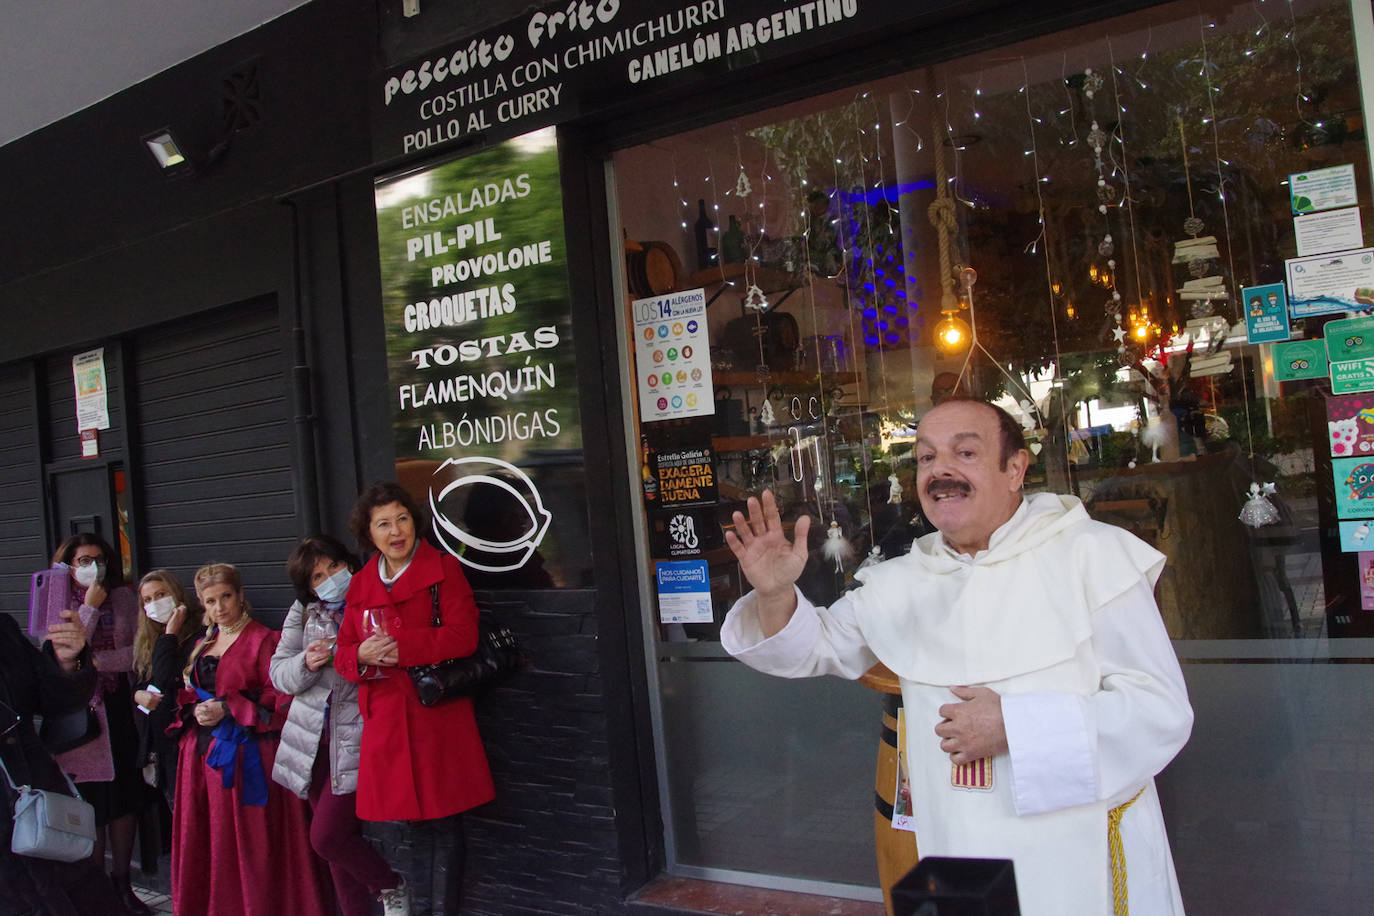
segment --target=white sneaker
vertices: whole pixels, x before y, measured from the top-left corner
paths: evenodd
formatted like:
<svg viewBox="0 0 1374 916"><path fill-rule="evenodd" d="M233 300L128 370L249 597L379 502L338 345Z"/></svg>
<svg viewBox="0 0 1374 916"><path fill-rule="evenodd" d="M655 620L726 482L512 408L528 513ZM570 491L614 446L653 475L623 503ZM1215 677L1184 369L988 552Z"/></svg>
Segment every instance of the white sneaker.
<svg viewBox="0 0 1374 916"><path fill-rule="evenodd" d="M402 878L401 884L394 888L385 889L380 892L379 898L384 908L384 916L411 916L411 890Z"/></svg>

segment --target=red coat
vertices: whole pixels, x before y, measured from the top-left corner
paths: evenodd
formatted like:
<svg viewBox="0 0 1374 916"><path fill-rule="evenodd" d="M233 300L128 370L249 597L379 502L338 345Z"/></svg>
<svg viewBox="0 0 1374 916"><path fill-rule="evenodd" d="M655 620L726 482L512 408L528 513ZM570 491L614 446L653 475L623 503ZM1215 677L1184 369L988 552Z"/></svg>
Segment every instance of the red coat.
<svg viewBox="0 0 1374 916"><path fill-rule="evenodd" d="M458 561L421 540L409 566L388 593L378 574L379 556L375 556L352 578L334 660L338 673L361 684L359 702L364 722L357 794L357 815L366 820L424 820L452 815L494 799L494 788L470 698L460 698L435 707L424 707L405 668L468 655L476 650L478 610ZM381 678L363 678L359 673L357 655L363 609L385 608L389 634L398 642L399 666L375 669L384 673ZM432 627L431 584L440 584L441 627Z"/></svg>

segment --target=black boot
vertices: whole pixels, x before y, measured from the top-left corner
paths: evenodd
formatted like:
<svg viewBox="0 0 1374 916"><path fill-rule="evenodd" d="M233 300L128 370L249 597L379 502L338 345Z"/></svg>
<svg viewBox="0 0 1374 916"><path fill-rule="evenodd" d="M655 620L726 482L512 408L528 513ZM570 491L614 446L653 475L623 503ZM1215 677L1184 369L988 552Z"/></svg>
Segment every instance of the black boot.
<svg viewBox="0 0 1374 916"><path fill-rule="evenodd" d="M152 916L152 910L137 896L132 887L128 876L115 876L111 875L110 880L115 890L116 895L125 912L134 916Z"/></svg>

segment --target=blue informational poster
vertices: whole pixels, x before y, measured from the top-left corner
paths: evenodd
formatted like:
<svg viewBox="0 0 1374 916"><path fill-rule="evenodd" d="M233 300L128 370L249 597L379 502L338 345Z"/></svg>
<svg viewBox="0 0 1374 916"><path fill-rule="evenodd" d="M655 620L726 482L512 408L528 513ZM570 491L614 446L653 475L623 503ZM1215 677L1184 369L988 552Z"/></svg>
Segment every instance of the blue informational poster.
<svg viewBox="0 0 1374 916"><path fill-rule="evenodd" d="M1250 343L1267 343L1287 340L1291 337L1285 284L1281 283L1242 288L1242 302L1245 309L1247 338Z"/></svg>
<svg viewBox="0 0 1374 916"><path fill-rule="evenodd" d="M656 562L655 569L661 623L709 623L713 622L708 563L704 560ZM1374 515L1374 501L1371 501L1371 510Z"/></svg>

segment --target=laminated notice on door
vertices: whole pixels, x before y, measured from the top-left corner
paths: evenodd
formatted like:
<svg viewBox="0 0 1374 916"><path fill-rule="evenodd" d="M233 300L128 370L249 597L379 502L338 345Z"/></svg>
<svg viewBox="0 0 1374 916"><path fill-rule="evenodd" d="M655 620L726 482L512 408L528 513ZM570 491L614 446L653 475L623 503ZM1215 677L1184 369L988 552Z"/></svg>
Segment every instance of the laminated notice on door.
<svg viewBox="0 0 1374 916"><path fill-rule="evenodd" d="M709 580L709 571L707 562L703 560L665 561L655 563L660 619L661 623L711 623L713 619Z"/></svg>

